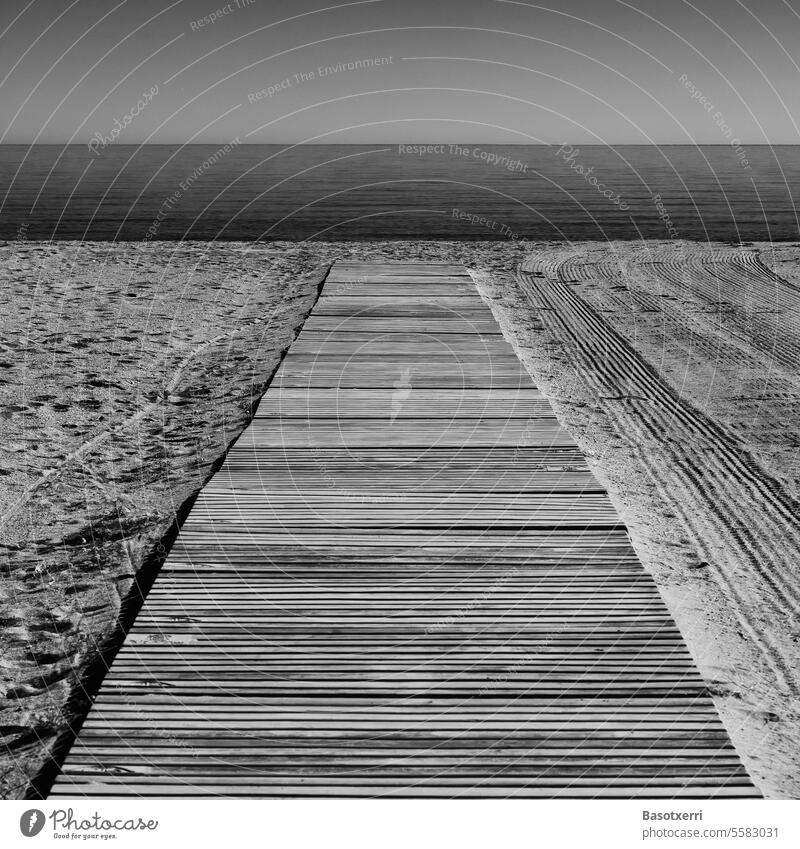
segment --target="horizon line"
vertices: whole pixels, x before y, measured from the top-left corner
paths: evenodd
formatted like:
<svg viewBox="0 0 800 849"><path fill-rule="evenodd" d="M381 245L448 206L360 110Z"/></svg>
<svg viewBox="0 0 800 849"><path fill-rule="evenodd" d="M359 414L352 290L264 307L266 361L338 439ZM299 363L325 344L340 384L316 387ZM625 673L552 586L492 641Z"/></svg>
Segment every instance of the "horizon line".
<svg viewBox="0 0 800 849"><path fill-rule="evenodd" d="M325 143L317 142L288 141L282 142L237 142L236 147L253 146L317 146L321 147L402 145L434 146L439 145L494 145L508 147L554 147L558 146L589 147L732 147L730 142L610 142L605 143L587 142L532 142L528 143L493 141L439 141L399 141L329 142ZM114 147L124 148L166 146L180 146L184 147L229 144L236 139L225 139L216 141L200 142L167 142L113 143L108 145L106 149ZM2 141L0 147L87 147L90 142L42 142ZM740 146L757 147L800 147L800 141L790 142L783 141L773 142L750 142L738 139Z"/></svg>

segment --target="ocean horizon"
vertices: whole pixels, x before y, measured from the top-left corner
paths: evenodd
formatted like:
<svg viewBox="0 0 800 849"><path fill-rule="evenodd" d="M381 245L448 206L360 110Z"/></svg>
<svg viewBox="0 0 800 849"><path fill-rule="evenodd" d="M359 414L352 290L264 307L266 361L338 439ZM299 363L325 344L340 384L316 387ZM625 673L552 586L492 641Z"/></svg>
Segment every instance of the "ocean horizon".
<svg viewBox="0 0 800 849"><path fill-rule="evenodd" d="M236 139L222 145L117 145L95 137L89 145L0 145L3 202L0 208L0 238L7 240L254 240L437 239L486 240L685 239L703 241L795 240L799 238L800 146L665 145L504 145L446 142L353 145L247 145Z"/></svg>

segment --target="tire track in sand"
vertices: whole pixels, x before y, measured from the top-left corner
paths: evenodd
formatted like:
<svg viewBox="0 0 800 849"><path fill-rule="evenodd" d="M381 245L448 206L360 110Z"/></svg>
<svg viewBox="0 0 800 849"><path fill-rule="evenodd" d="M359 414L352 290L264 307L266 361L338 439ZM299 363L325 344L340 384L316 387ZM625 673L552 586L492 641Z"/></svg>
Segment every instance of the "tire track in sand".
<svg viewBox="0 0 800 849"><path fill-rule="evenodd" d="M671 493L667 499L680 513L681 521L699 554L709 565L708 571L730 603L730 609L744 633L756 645L783 690L795 698L800 690L800 679L792 636L800 610L800 593L796 585L794 565L800 558L799 504L787 496L779 483L765 472L734 437L683 399L638 352L569 286L570 280L585 279L585 274L575 275L574 262L532 260L523 264L518 277L521 288L538 311L543 327L555 337L567 341L579 376L596 395L620 399L606 410L619 432L628 434L642 463L656 486L663 492L663 471L653 461L647 444L655 445L671 459ZM684 495L676 500L676 488Z"/></svg>

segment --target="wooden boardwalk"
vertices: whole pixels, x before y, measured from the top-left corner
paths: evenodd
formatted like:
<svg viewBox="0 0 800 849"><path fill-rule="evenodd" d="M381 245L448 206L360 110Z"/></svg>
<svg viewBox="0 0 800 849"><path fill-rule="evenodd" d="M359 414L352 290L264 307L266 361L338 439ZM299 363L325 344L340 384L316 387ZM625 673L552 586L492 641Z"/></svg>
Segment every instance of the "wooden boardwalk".
<svg viewBox="0 0 800 849"><path fill-rule="evenodd" d="M52 796L347 796L702 797L757 796L652 579L637 561L620 518L506 341L463 267L442 265L336 263L320 298L260 405L256 417L195 504L54 785Z"/></svg>

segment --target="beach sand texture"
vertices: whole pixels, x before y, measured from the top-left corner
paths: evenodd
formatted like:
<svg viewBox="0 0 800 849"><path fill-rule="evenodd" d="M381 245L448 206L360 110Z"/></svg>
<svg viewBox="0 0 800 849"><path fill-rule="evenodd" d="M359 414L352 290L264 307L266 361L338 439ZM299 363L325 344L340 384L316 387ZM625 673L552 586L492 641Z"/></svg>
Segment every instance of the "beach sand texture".
<svg viewBox="0 0 800 849"><path fill-rule="evenodd" d="M796 365L800 350L797 319L800 302L796 245L755 246L758 250L686 244L612 244L533 252L515 279L483 276L482 287L522 357L609 491L630 530L638 554L654 577L696 660L750 774L767 796L798 798L799 685L797 564L800 560L797 453L800 424L800 385Z"/></svg>
<svg viewBox="0 0 800 849"><path fill-rule="evenodd" d="M173 524L180 505L196 492L228 445L250 418L251 408L316 296L318 283L326 271L307 250L290 262L283 250L256 254L207 246L191 249L133 245L50 246L24 243L2 251L2 275L7 305L0 354L3 379L0 499L3 578L0 593L4 749L0 750L0 796L19 798L47 760L61 733L87 709L81 683L116 627L122 601L135 594L134 579L145 563L157 560L160 541Z"/></svg>
<svg viewBox="0 0 800 849"><path fill-rule="evenodd" d="M4 375L0 491L2 515L3 727L2 796L22 797L69 727L89 706L80 689L91 661L110 639L137 572L153 559L179 508L197 489L250 417L250 410L317 295L317 284L334 258L434 260L462 263L470 269L509 339L590 461L628 523L637 552L661 589L753 779L767 796L798 796L796 753L800 742L797 700L796 551L795 522L798 381L791 365L800 352L794 321L799 278L797 245L750 245L778 278L726 246L673 242L560 244L413 242L248 246L241 244L46 244L20 242L2 248L2 271L9 304L0 359Z"/></svg>

